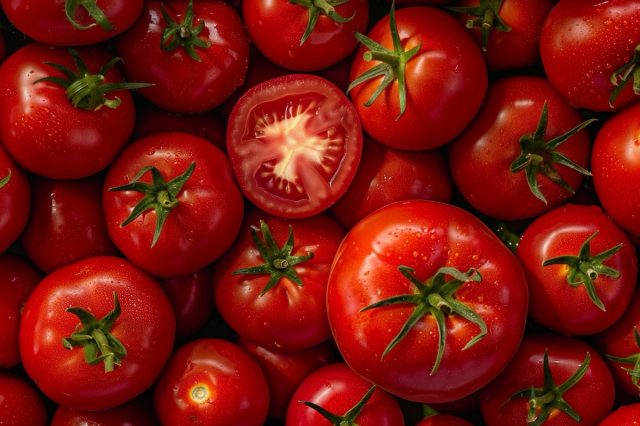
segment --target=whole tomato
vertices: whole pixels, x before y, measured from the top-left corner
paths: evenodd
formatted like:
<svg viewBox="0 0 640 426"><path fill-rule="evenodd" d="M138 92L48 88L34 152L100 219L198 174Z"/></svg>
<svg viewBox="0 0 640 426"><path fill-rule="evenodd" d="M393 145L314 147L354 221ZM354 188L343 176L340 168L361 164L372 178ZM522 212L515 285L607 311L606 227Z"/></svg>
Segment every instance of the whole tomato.
<svg viewBox="0 0 640 426"><path fill-rule="evenodd" d="M16 375L4 372L0 372L0 423L4 426L44 426L48 424L46 408L43 399L34 387L26 380Z"/></svg>
<svg viewBox="0 0 640 426"><path fill-rule="evenodd" d="M176 350L154 389L154 400L157 416L162 424L176 426L200 424L211 426L262 426L267 416L269 405L269 390L263 373L256 361L237 345L221 339L204 338L191 341Z"/></svg>
<svg viewBox="0 0 640 426"><path fill-rule="evenodd" d="M405 399L422 402L449 402L465 397L490 382L508 363L518 347L524 331L528 299L528 291L524 275L515 257L489 229L470 213L451 205L432 201L413 200L391 204L378 210L356 224L343 240L333 263L327 291L328 318L336 344L346 362L357 373L391 393Z"/></svg>
<svg viewBox="0 0 640 426"><path fill-rule="evenodd" d="M98 411L85 411L63 406L58 407L51 421L50 426L156 426L160 423L156 419L151 399L146 397L141 397L111 409Z"/></svg>
<svg viewBox="0 0 640 426"><path fill-rule="evenodd" d="M191 274L203 268L220 256L230 247L238 233L243 215L243 198L234 180L228 158L212 143L191 134L176 132L166 132L148 136L132 143L124 150L110 167L105 180L103 202L109 235L120 251L133 262L154 275L162 277L176 277Z"/></svg>
<svg viewBox="0 0 640 426"><path fill-rule="evenodd" d="M162 289L153 279L124 259L104 256L85 259L59 269L46 276L31 294L24 307L20 330L20 352L24 368L42 392L59 404L82 410L102 410L112 408L132 399L147 389L155 382L171 353L175 335L175 316L171 305Z"/></svg>
<svg viewBox="0 0 640 426"><path fill-rule="evenodd" d="M599 423L599 426L612 426L631 425L640 424L640 403L636 403L619 407L605 418L602 422Z"/></svg>
<svg viewBox="0 0 640 426"><path fill-rule="evenodd" d="M0 207L0 249L0 254L6 250L18 239L25 227L29 216L31 203L30 192L30 185L25 174L22 170L12 159L0 143Z"/></svg>

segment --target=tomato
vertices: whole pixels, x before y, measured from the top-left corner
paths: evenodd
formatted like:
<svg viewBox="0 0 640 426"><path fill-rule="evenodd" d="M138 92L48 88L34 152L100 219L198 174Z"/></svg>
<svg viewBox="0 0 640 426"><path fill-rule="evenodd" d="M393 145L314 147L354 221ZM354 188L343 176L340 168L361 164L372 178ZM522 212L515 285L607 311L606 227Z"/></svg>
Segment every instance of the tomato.
<svg viewBox="0 0 640 426"><path fill-rule="evenodd" d="M311 71L323 69L336 63L350 55L357 48L357 41L354 36L356 32L365 32L368 22L368 4L366 0L329 1L321 2L300 0L276 2L265 0L244 0L242 4L243 19L250 37L260 51L271 61L285 68L298 71Z"/></svg>
<svg viewBox="0 0 640 426"><path fill-rule="evenodd" d="M25 174L22 170L11 158L0 143L0 205L3 207L0 210L0 253L2 253L10 247L16 240L20 236L26 225L30 211L31 202L30 197L30 185Z"/></svg>
<svg viewBox="0 0 640 426"><path fill-rule="evenodd" d="M11 23L24 34L33 39L50 45L73 46L95 44L114 37L122 33L133 24L142 10L143 0L22 0L0 0L4 13Z"/></svg>
<svg viewBox="0 0 640 426"><path fill-rule="evenodd" d="M466 200L479 211L494 218L506 220L517 220L536 216L570 198L583 181L590 153L590 139L588 133L579 131L593 121L582 122L580 115L559 96L544 78L529 76L513 76L496 81L491 87L484 105L472 124L450 145L449 164L456 185Z"/></svg>
<svg viewBox="0 0 640 426"><path fill-rule="evenodd" d="M154 400L156 412L161 423L174 426L205 424L209 426L262 426L266 420L269 404L269 394L266 380L257 362L239 347L227 341L219 339L206 338L191 341L176 350L154 389Z"/></svg>
<svg viewBox="0 0 640 426"><path fill-rule="evenodd" d="M32 179L32 213L21 237L22 246L29 257L42 271L49 272L81 259L98 255L115 255L116 251L108 235L101 200L102 179L97 177L67 181L38 178Z"/></svg>
<svg viewBox="0 0 640 426"><path fill-rule="evenodd" d="M32 264L14 255L2 254L0 258L0 300L0 369L12 368L20 364L19 343L19 331L22 308L28 297L40 280L41 274Z"/></svg>
<svg viewBox="0 0 640 426"><path fill-rule="evenodd" d="M374 25L365 38L359 38L364 44L355 55L351 71L350 95L361 119L364 130L376 140L391 147L410 150L420 150L438 147L450 141L466 127L479 109L487 88L487 71L481 52L470 35L456 19L442 11L427 7L408 7L395 12L395 25L388 15ZM373 78L358 78L366 72L375 72ZM391 62L402 64L395 66L384 62L390 56L394 58ZM389 74L388 86L384 80L383 73ZM378 97L375 91L384 87Z"/></svg>
<svg viewBox="0 0 640 426"><path fill-rule="evenodd" d="M52 419L50 426L155 426L159 424L155 416L151 399L145 397L138 398L119 406L108 410L96 411L83 411L63 406L59 406Z"/></svg>
<svg viewBox="0 0 640 426"><path fill-rule="evenodd" d="M331 208L331 213L347 228L351 228L356 222L377 209L392 202L413 199L426 199L446 202L450 202L452 198L453 187L445 159L440 151L406 152L393 149L380 144L365 136L362 159L355 177L348 190Z"/></svg>
<svg viewBox="0 0 640 426"><path fill-rule="evenodd" d="M188 275L203 268L224 253L231 245L238 233L243 215L243 199L234 181L229 161L221 151L208 141L190 134L175 132L153 134L129 145L111 166L106 176L103 194L103 202L109 235L120 251L133 262L154 275L162 277Z"/></svg>
<svg viewBox="0 0 640 426"><path fill-rule="evenodd" d="M20 330L20 351L24 368L37 385L48 397L62 405L83 410L104 410L120 405L141 393L152 385L160 373L171 352L175 334L175 317L170 303L160 286L150 277L124 259L104 256L85 259L59 269L46 276L31 294L24 307ZM91 335L90 339L84 340L82 335Z"/></svg>
<svg viewBox="0 0 640 426"><path fill-rule="evenodd" d="M18 163L33 173L54 179L71 179L89 176L105 168L113 159L132 133L135 113L131 94L121 88L140 87L121 82L120 73L113 66L99 71L110 59L107 51L99 47L83 48L72 54L63 49L50 47L39 43L32 43L11 54L0 67L0 140ZM56 79L66 79L77 82L69 91ZM64 73L51 64L60 64L68 69Z"/></svg>
<svg viewBox="0 0 640 426"><path fill-rule="evenodd" d="M436 414L428 417L419 422L416 426L472 426L472 423L468 422L468 421L456 416L445 414Z"/></svg>
<svg viewBox="0 0 640 426"><path fill-rule="evenodd" d="M611 375L605 363L596 350L580 340L554 335L526 336L513 360L498 378L480 392L481 407L483 416L487 426L520 425L542 425L549 426L572 425L597 425L610 411L613 406L614 396L614 387Z"/></svg>
<svg viewBox="0 0 640 426"><path fill-rule="evenodd" d="M619 407L605 418L598 426L610 426L631 425L640 424L640 403L636 403Z"/></svg>
<svg viewBox="0 0 640 426"><path fill-rule="evenodd" d="M48 424L46 408L43 399L30 383L23 379L10 373L0 372L0 424L8 426L44 426Z"/></svg>
<svg viewBox="0 0 640 426"><path fill-rule="evenodd" d="M362 147L362 133L355 108L336 86L324 79L313 75L295 74L268 80L249 89L236 104L230 115L227 130L227 148L236 177L245 196L262 210L281 217L296 218L312 216L326 209L345 193L354 176L360 159Z"/></svg>
<svg viewBox="0 0 640 426"><path fill-rule="evenodd" d="M505 367L517 349L524 331L528 301L525 277L515 257L488 228L468 212L450 205L432 201L413 200L390 204L369 215L353 227L341 244L332 267L327 290L327 303L329 323L338 348L347 363L355 372L393 394L404 399L421 402L448 402L465 397L488 383Z"/></svg>
<svg viewBox="0 0 640 426"><path fill-rule="evenodd" d="M322 215L296 220L286 220L252 211L247 217L240 235L234 246L216 263L213 282L216 305L220 313L230 327L241 336L268 349L285 352L301 350L314 346L329 338L330 333L326 315L326 287L332 261L344 234L343 230L333 219Z"/></svg>
<svg viewBox="0 0 640 426"><path fill-rule="evenodd" d="M362 426L376 425L395 426L404 426L404 421L402 413L397 401L390 395L360 377L352 371L343 363L337 363L322 367L308 376L298 388L291 399L286 417L286 426L319 426L329 424L356 424Z"/></svg>
<svg viewBox="0 0 640 426"><path fill-rule="evenodd" d="M204 112L220 104L243 83L248 65L249 43L244 31L242 21L234 9L222 1L202 0L196 2L181 0L166 2L152 0L146 2L141 16L130 30L117 39L117 50L124 61L124 69L130 79L152 83L155 85L140 91L143 96L158 106L169 111L187 113Z"/></svg>
<svg viewBox="0 0 640 426"><path fill-rule="evenodd" d="M631 71L625 79L626 70L633 71L637 58L636 50L640 44L640 8L635 0L562 0L556 4L547 17L543 26L540 41L540 50L545 73L556 89L575 107L598 111L608 111L619 108L635 100L632 80L637 80Z"/></svg>
<svg viewBox="0 0 640 426"><path fill-rule="evenodd" d="M640 236L640 192L628 189L635 188L640 184L640 152L638 138L640 127L638 120L640 116L640 105L635 105L616 114L607 120L600 130L593 146L591 161L594 187L601 204L606 212L622 227L635 236Z"/></svg>

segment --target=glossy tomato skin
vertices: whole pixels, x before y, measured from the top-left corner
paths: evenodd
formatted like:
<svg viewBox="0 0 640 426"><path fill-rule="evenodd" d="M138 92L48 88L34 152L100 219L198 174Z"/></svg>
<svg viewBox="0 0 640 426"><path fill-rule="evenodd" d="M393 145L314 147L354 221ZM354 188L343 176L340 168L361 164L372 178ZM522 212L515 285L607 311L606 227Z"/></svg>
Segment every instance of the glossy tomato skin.
<svg viewBox="0 0 640 426"><path fill-rule="evenodd" d="M116 255L116 250L108 235L101 200L102 178L94 176L88 178L73 180L56 180L36 177L32 179L32 213L21 237L22 246L31 260L44 272L50 272L63 266L88 257L102 255Z"/></svg>
<svg viewBox="0 0 640 426"><path fill-rule="evenodd" d="M51 421L50 426L157 426L159 423L155 416L152 402L150 398L142 397L131 401L108 410L94 411L83 411L63 406L58 407Z"/></svg>
<svg viewBox="0 0 640 426"><path fill-rule="evenodd" d="M548 108L548 121L545 142L564 134L583 121L578 113L564 101L544 78L529 76L513 76L496 81L491 87L483 107L472 123L450 146L449 163L455 184L467 202L481 212L494 218L506 220L517 220L533 217L558 205L572 196L570 192L553 182L541 173L537 173L537 181L541 192L547 200L546 204L534 195L528 186L525 171L515 173L510 171L510 165L521 152L519 141L522 136L535 132L545 101ZM587 166L590 153L590 138L585 130L574 135L559 146L556 151L583 167ZM564 166L555 164L554 166L562 179L575 191L583 181L583 175Z"/></svg>
<svg viewBox="0 0 640 426"><path fill-rule="evenodd" d="M364 0L351 0L335 6L335 12L346 18L353 17L348 22L338 23L325 14L320 14L313 30L305 42L301 44L301 40L309 19L309 8L289 2L278 2L263 0L247 0L242 2L243 19L252 40L260 51L273 62L287 69L298 71L316 71L330 66L349 56L357 47L356 32L366 32L368 20L368 2Z"/></svg>
<svg viewBox="0 0 640 426"><path fill-rule="evenodd" d="M176 350L154 389L154 402L157 415L162 424L180 426L184 425L203 424L211 426L262 426L266 420L269 404L269 391L264 375L256 361L235 344L219 339L206 338L191 341Z"/></svg>
<svg viewBox="0 0 640 426"><path fill-rule="evenodd" d="M309 74L290 74L260 83L248 90L236 104L230 116L227 128L227 149L234 171L244 195L259 208L271 214L288 218L300 218L312 216L327 209L346 191L356 172L362 152L362 133L357 112L349 100L337 87L325 79Z"/></svg>
<svg viewBox="0 0 640 426"><path fill-rule="evenodd" d="M583 419L578 423L559 410L552 413L544 424L549 426L580 425L596 425L610 412L613 405L615 392L612 378L605 362L594 348L577 339L554 335L535 335L525 337L519 350L511 363L492 383L480 392L480 397L482 413L487 426L526 425L529 406L527 398L516 398L506 401L516 392L533 387L542 387L544 379L543 368L543 356L547 350L551 373L556 385L563 384L582 364L588 352L591 356L589 367L582 380L563 394L563 398Z"/></svg>
<svg viewBox="0 0 640 426"><path fill-rule="evenodd" d="M110 93L105 96L110 99L121 98L121 104L115 109L104 106L96 110L86 110L74 107L67 98L63 86L47 81L35 83L39 79L51 76L64 77L63 73L45 62L60 64L75 70L72 58L66 49L50 47L39 43L32 43L15 52L0 66L0 137L6 148L18 163L35 174L56 179L74 179L92 175L105 168L113 159L132 134L135 114L131 93L122 90ZM97 73L100 68L112 58L101 46L76 49L91 73ZM111 83L123 81L115 66L105 75L105 81Z"/></svg>
<svg viewBox="0 0 640 426"><path fill-rule="evenodd" d="M218 106L242 84L246 75L249 55L249 43L239 16L235 10L224 2L215 0L197 1L193 3L194 27L204 21L204 30L196 37L211 44L208 48L194 47L200 61L192 58L182 46L168 52L161 48L162 34L167 25L162 15L163 2L156 0L146 2L141 15L132 28L119 38L117 44L117 51L124 61L125 73L131 81L153 82L154 86L140 90L140 94L161 108L169 111L185 113L203 112ZM188 2L185 0L164 2L165 11L179 23L183 21Z"/></svg>
<svg viewBox="0 0 640 426"><path fill-rule="evenodd" d="M629 190L640 185L640 153L637 136L640 129L638 122L640 115L640 105L633 105L609 118L600 130L593 146L591 161L594 187L599 200L605 211L621 226L634 236L640 236L640 195L637 191Z"/></svg>
<svg viewBox="0 0 640 426"><path fill-rule="evenodd" d="M566 204L539 217L526 228L518 245L517 254L527 276L530 294L530 303L529 314L536 321L546 327L566 335L590 335L601 331L612 325L622 316L630 301L636 284L638 269L634 245L623 231L596 206L574 205ZM596 233L590 243L590 254L594 256L621 244L621 249L603 263L619 272L619 278L600 275L593 280L597 295L604 305L605 311L598 308L590 298L584 285L573 287L567 282L568 266L563 264L543 266L544 261L561 256L578 256L581 247L585 241Z"/></svg>
<svg viewBox="0 0 640 426"><path fill-rule="evenodd" d="M15 375L4 372L0 372L0 424L8 426L44 426L48 424L46 408L43 399L31 383L24 379Z"/></svg>
<svg viewBox="0 0 640 426"><path fill-rule="evenodd" d="M103 194L103 204L109 234L117 248L129 259L152 274L161 277L178 277L193 273L203 268L224 253L231 245L239 231L244 209L242 196L236 185L227 157L210 142L193 135L179 132L166 132L148 136L129 145L111 166L106 176ZM130 183L143 167L152 165L157 168L166 182L182 175L195 162L194 172L177 195L178 204L169 213L156 244L151 247L156 225L156 215L153 208L125 226L120 225L127 219L138 202L143 198L143 194L135 191L112 191L108 189ZM140 180L151 184L151 173L147 171Z"/></svg>
<svg viewBox="0 0 640 426"><path fill-rule="evenodd" d="M450 402L467 396L493 379L511 359L522 338L526 317L528 294L524 275L515 257L488 228L468 212L451 205L432 201L414 200L390 204L368 216L353 227L341 244L332 267L327 293L328 320L336 343L346 362L359 374L393 394L408 400L431 403ZM440 267L453 267L464 273L475 267L481 276L481 281L464 283L456 292L456 299L477 311L488 327L488 334L471 348L461 350L479 331L478 326L456 315L447 316L445 323L447 330L444 356L437 372L430 374L436 358L438 337L436 322L431 314L422 317L406 336L383 358L382 353L401 329L415 308L413 304L400 304L361 311L365 307L389 297L415 293L415 287L397 268L402 265L413 268L417 279L423 281L433 276Z"/></svg>
<svg viewBox="0 0 640 426"><path fill-rule="evenodd" d="M640 424L640 403L635 403L633 404L626 405L618 408L606 417L598 426L610 426L631 425Z"/></svg>
<svg viewBox="0 0 640 426"><path fill-rule="evenodd" d="M6 369L14 367L20 363L19 342L19 332L22 308L28 297L40 280L41 274L32 264L23 259L11 254L1 254L0 259L0 301L0 369Z"/></svg>
<svg viewBox="0 0 640 426"><path fill-rule="evenodd" d="M298 388L291 399L286 418L285 426L319 426L328 424L328 420L315 410L301 403L303 401L312 402L322 407L335 415L342 416L360 401L373 385L355 374L345 363L335 363L320 368L308 376ZM361 426L404 426L404 419L398 402L390 395L381 389L376 389L371 397L355 420L355 423Z"/></svg>
<svg viewBox="0 0 640 426"><path fill-rule="evenodd" d="M0 210L0 254L6 250L18 239L25 227L27 222L31 205L30 190L30 185L25 174L21 168L17 165L0 144L0 181L11 175L8 182L0 188L0 205L3 206Z"/></svg>
<svg viewBox="0 0 640 426"><path fill-rule="evenodd" d="M287 220L254 211L247 215L238 239L232 248L216 263L213 282L216 305L221 315L233 330L248 340L272 350L288 352L309 348L329 339L331 335L326 315L326 288L332 261L344 234L342 227L328 216L320 215L305 219ZM278 247L282 247L288 239L290 225L293 229L294 243L292 256L304 256L311 252L314 257L292 267L304 286L300 286L283 276L273 288L261 295L270 278L271 274L232 274L237 270L265 264L251 237L250 226L260 227L261 219L267 224ZM258 230L258 235L261 240L263 236Z"/></svg>
<svg viewBox="0 0 640 426"><path fill-rule="evenodd" d="M455 18L437 9L426 7L408 7L395 12L399 36L406 51L421 45L420 51L406 64L406 110L399 119L400 109L397 81L390 85L370 107L364 105L380 84L383 77L376 78L354 87L350 92L351 98L358 111L364 130L379 142L398 149L417 150L431 149L445 144L451 140L467 126L479 109L487 88L487 75L486 66L480 50L471 36ZM388 14L373 26L366 36L389 49L393 49ZM355 55L351 70L351 81L376 65L378 61L366 61L362 58L366 50L362 45Z"/></svg>
<svg viewBox="0 0 640 426"><path fill-rule="evenodd" d="M114 37L122 33L133 24L142 10L143 0L95 0L96 4L102 11L113 27L111 31L106 30L99 26L81 6L77 8L75 18L79 24L84 26L93 25L89 28L82 30L74 28L65 13L65 0L59 0L45 1L41 0L2 0L0 3L8 19L16 28L29 37L43 43L60 46L74 46L95 44Z"/></svg>
<svg viewBox="0 0 640 426"><path fill-rule="evenodd" d="M640 44L640 8L635 0L613 0L604 2L597 0L562 0L556 4L547 17L542 30L540 42L540 51L546 75L557 90L575 107L588 109L594 111L612 111L609 99L614 87L610 80L613 73L631 59L636 45ZM617 109L635 100L631 81L622 91L613 104L613 108Z"/></svg>
<svg viewBox="0 0 640 426"><path fill-rule="evenodd" d="M175 334L175 316L169 301L157 282L126 260L114 257L105 256L85 259L57 270L46 276L38 285L25 304L20 331L20 351L24 368L40 389L51 399L63 405L82 410L102 410L112 408L133 398L151 386L159 375L171 352ZM70 307L81 307L91 312L98 320L114 309L114 291L117 295L121 306L121 314L110 331L126 348L128 354L112 372L105 373L103 364L90 365L86 363L82 348L66 349L62 344L62 339L71 335L80 323L77 316L65 310Z"/></svg>
<svg viewBox="0 0 640 426"><path fill-rule="evenodd" d="M348 229L368 214L383 206L393 202L414 199L426 199L445 202L450 202L452 198L453 184L442 152L435 150L419 152L406 152L387 147L365 136L361 162L355 177L348 190L330 209L332 214Z"/></svg>

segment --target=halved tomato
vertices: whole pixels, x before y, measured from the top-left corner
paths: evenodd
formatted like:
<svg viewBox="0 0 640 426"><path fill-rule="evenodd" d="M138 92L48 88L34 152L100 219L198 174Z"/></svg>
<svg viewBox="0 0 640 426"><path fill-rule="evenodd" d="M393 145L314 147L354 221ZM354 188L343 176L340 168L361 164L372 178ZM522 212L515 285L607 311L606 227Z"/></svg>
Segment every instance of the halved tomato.
<svg viewBox="0 0 640 426"><path fill-rule="evenodd" d="M344 193L354 176L361 156L362 146L362 132L357 112L349 100L335 85L320 77L304 74L292 74L265 81L248 90L237 102L230 115L227 131L227 150L242 191L248 199L264 211L284 218L298 218L312 216L328 208Z"/></svg>

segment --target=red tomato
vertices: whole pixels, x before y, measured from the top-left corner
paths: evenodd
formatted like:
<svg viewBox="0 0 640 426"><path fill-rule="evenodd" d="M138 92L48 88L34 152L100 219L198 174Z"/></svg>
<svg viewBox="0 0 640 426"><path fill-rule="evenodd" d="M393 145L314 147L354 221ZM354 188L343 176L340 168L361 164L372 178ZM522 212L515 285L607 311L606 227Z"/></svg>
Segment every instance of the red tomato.
<svg viewBox="0 0 640 426"><path fill-rule="evenodd" d="M405 399L422 402L448 402L465 397L488 383L505 367L517 349L524 331L528 299L525 277L515 257L489 229L468 212L447 204L430 201L413 200L391 204L371 214L354 226L342 242L333 264L327 291L328 318L335 341L346 362L359 374L393 394Z"/></svg>
<svg viewBox="0 0 640 426"><path fill-rule="evenodd" d="M445 414L437 414L426 418L419 422L416 426L473 426L473 424L459 417L454 416Z"/></svg>
<svg viewBox="0 0 640 426"><path fill-rule="evenodd" d="M232 244L239 231L243 214L243 199L234 181L229 161L221 151L208 141L190 134L175 132L155 134L139 140L127 147L111 166L106 176L103 200L108 231L114 243L127 258L154 275L163 277L188 275L203 268L224 253Z"/></svg>
<svg viewBox="0 0 640 426"><path fill-rule="evenodd" d="M287 352L310 348L331 337L326 315L326 287L331 265L338 247L344 235L343 229L332 219L323 215L297 220L286 220L252 211L245 221L241 234L233 247L217 262L213 279L216 305L220 313L230 327L240 335L250 341L272 350Z"/></svg>
<svg viewBox="0 0 640 426"><path fill-rule="evenodd" d="M154 280L125 260L114 257L92 257L61 268L45 277L38 285L25 304L20 331L20 351L24 368L40 389L51 399L63 405L83 410L102 410L111 408L126 402L150 387L159 375L172 350L175 333L175 317L170 303L162 289ZM91 366L85 358L92 359L104 354L105 358ZM78 340L82 334L91 334L90 340ZM73 345L69 350L63 343L63 339ZM85 349L79 347L83 341Z"/></svg>
<svg viewBox="0 0 640 426"><path fill-rule="evenodd" d="M351 83L350 95L361 119L364 130L376 140L391 147L410 150L420 150L433 148L449 142L467 126L480 107L487 87L487 76L486 67L480 50L462 25L445 12L430 7L409 7L396 11L395 16L399 40L393 41L389 14L374 25L366 37L378 46L372 51L373 60L369 61L363 57L368 48L363 45L355 56L351 71ZM392 81L370 105L378 88L384 86L382 72L390 73ZM375 78L362 82L356 78L375 67L379 68ZM405 66L393 66L382 61L390 55ZM406 92L406 109L403 100L402 91Z"/></svg>
<svg viewBox="0 0 640 426"><path fill-rule="evenodd" d="M362 133L355 108L335 85L318 76L298 74L272 79L257 85L247 91L236 104L229 119L227 130L227 149L239 184L246 197L264 211L279 216L293 218L308 217L325 210L344 193L354 177L360 159L362 147Z"/></svg>
<svg viewBox="0 0 640 426"><path fill-rule="evenodd" d="M41 278L40 272L32 265L21 258L8 254L2 254L0 260L0 370L15 367L20 363L19 342L19 331L22 308L28 297Z"/></svg>
<svg viewBox="0 0 640 426"><path fill-rule="evenodd" d="M630 301L637 281L638 269L635 247L623 231L596 206L571 205L567 204L542 215L526 228L517 248L517 255L526 274L530 295L529 315L536 321L546 327L566 335L590 335L601 331L612 325L622 316Z"/></svg>
<svg viewBox="0 0 640 426"><path fill-rule="evenodd" d="M575 107L589 109L595 111L608 111L619 108L635 100L632 80L637 79L631 72L626 82L622 81L621 73L625 73L629 66L634 66L637 61L635 50L640 43L640 9L636 0L561 0L553 8L545 21L540 38L540 51L546 75L557 90ZM616 98L612 100L613 90L622 90ZM612 77L616 83L612 84Z"/></svg>
<svg viewBox="0 0 640 426"><path fill-rule="evenodd" d="M257 362L239 347L227 341L218 339L198 339L190 342L176 350L154 389L154 399L156 412L162 424L176 426L200 424L211 426L262 426L267 416L269 404L269 394L266 380Z"/></svg>
<svg viewBox="0 0 640 426"><path fill-rule="evenodd" d="M52 419L50 426L156 426L159 424L155 416L151 399L146 397L142 398L138 398L119 406L108 410L96 411L83 411L63 406L59 406Z"/></svg>
<svg viewBox="0 0 640 426"><path fill-rule="evenodd" d="M630 404L631 405L622 406L618 408L606 417L603 421L599 423L599 426L611 426L632 425L636 425L640 424L640 403Z"/></svg>
<svg viewBox="0 0 640 426"><path fill-rule="evenodd" d="M135 113L131 94L125 90L110 91L97 97L94 90L107 90L110 84L122 84L119 72L111 67L101 81L99 69L110 60L107 50L97 47L78 49L79 56L86 64L87 70L77 69L73 56L64 49L54 48L33 42L15 52L0 66L0 139L17 162L30 171L43 176L59 179L69 179L89 176L105 168L113 159L132 134ZM40 80L46 78L65 78L65 73L50 64L59 64L78 74L71 80L82 81L83 90L69 92L61 85L55 82Z"/></svg>
<svg viewBox="0 0 640 426"><path fill-rule="evenodd" d="M38 178L32 179L32 213L21 238L22 246L32 261L44 272L49 272L71 263L91 256L116 254L116 250L108 235L101 200L102 178L91 177L78 180L67 181Z"/></svg>
<svg viewBox="0 0 640 426"><path fill-rule="evenodd" d="M362 426L404 426L403 414L397 401L390 395L358 376L343 363L337 363L322 367L307 377L298 388L291 399L286 417L286 426L323 426L329 424L356 424ZM320 412L324 411L326 415Z"/></svg>
<svg viewBox="0 0 640 426"><path fill-rule="evenodd" d="M186 113L203 112L211 109L220 104L243 83L248 66L249 44L240 18L233 8L222 1L210 0L201 0L194 3L184 0L165 2L158 0L146 1L142 14L131 29L118 39L117 49L124 62L124 68L128 77L136 81L143 81L155 84L139 92L157 106L169 111Z"/></svg>
<svg viewBox="0 0 640 426"><path fill-rule="evenodd" d="M7 18L16 28L29 37L46 44L66 46L73 46L95 44L121 34L133 24L142 10L143 0L90 0L86 1L60 0L1 0L0 3Z"/></svg>
<svg viewBox="0 0 640 426"><path fill-rule="evenodd" d="M616 114L606 121L597 136L593 148L591 160L594 187L603 208L618 224L635 236L640 236L640 192L629 189L640 187L640 154L638 136L640 129L640 104L631 107Z"/></svg>
<svg viewBox="0 0 640 426"><path fill-rule="evenodd" d="M11 158L0 143L0 206L3 206L0 210L0 253L2 253L10 247L21 234L25 227L29 216L31 203L30 194L30 186L26 176L20 167Z"/></svg>
<svg viewBox="0 0 640 426"><path fill-rule="evenodd" d="M269 60L285 68L300 71L311 71L323 69L336 63L350 55L357 48L356 32L365 32L368 21L368 2L364 0L330 1L323 2L297 1L244 0L242 4L243 18L248 32L256 46Z"/></svg>
<svg viewBox="0 0 640 426"><path fill-rule="evenodd" d="M596 350L579 340L555 335L526 336L519 350L511 363L494 381L480 392L482 414L487 426L499 426L536 425L554 426L575 425L594 426L610 412L614 401L614 387L611 375L605 363Z"/></svg>
<svg viewBox="0 0 640 426"><path fill-rule="evenodd" d="M589 135L585 132L578 132L563 142L563 136L586 126L590 121L582 122L580 115L563 100L543 77L515 76L499 80L492 85L485 103L471 125L451 145L449 153L449 163L455 183L466 200L479 211L494 218L509 220L515 220L533 217L567 200L582 183L589 157L590 143ZM543 116L546 106L548 114L545 122ZM572 162L574 166L568 167L565 160Z"/></svg>
<svg viewBox="0 0 640 426"><path fill-rule="evenodd" d="M4 426L44 426L48 424L46 408L43 399L30 383L23 379L10 373L0 372L0 423Z"/></svg>

